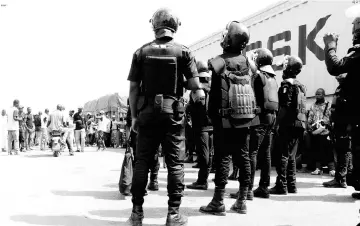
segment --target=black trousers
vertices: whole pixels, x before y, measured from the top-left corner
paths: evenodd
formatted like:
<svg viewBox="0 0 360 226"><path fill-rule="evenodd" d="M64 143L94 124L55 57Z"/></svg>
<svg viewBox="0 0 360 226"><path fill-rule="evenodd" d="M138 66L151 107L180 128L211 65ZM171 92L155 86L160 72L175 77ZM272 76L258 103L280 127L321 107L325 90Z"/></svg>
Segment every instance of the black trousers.
<svg viewBox="0 0 360 226"><path fill-rule="evenodd" d="M150 163L150 168L149 166L150 174L150 182L157 180L158 174L160 167L159 157L159 153L157 152L155 155L152 163ZM134 159L133 163L135 167L136 161L136 149L137 137L137 133L131 130L130 135L131 136L130 143L131 148L133 149Z"/></svg>
<svg viewBox="0 0 360 226"><path fill-rule="evenodd" d="M351 140L352 158L353 170L352 175L352 179L356 182L356 186L354 186L356 190L360 190L360 123L358 124L354 124L352 125L351 134Z"/></svg>
<svg viewBox="0 0 360 226"><path fill-rule="evenodd" d="M260 180L259 185L263 187L268 187L270 184L271 159L271 150L273 138L273 134L272 125L262 124L258 126L251 129L250 143L249 154L250 152L251 174L251 180L250 184L249 189L253 189L254 183L255 173L257 165L257 159L259 158L261 164L259 168L261 169Z"/></svg>
<svg viewBox="0 0 360 226"><path fill-rule="evenodd" d="M149 113L141 112L138 118L138 130L135 169L133 178L131 191L133 196L132 199L133 205L138 206L142 206L144 199L144 194L148 179L148 173L159 146L161 144L163 153L165 156L165 160L168 170L167 187L169 199L168 204L171 207L176 207L180 206L184 188L184 167L183 163L185 152L184 116L175 116L172 114Z"/></svg>
<svg viewBox="0 0 360 226"><path fill-rule="evenodd" d="M338 181L342 182L346 182L347 178L351 178L352 177L353 169L353 156L351 145L351 141L350 134L347 129L348 126L343 124L336 124L334 125L335 145L336 158L337 160L335 178Z"/></svg>
<svg viewBox="0 0 360 226"><path fill-rule="evenodd" d="M250 136L250 128L228 129L223 129L220 127L214 127L214 139L215 165L216 169L215 178L215 186L220 189L224 189L227 183L230 167L231 156L233 156L233 163L238 167L240 171L239 176L239 181L242 187L248 187L250 184L250 176L251 172L250 167L249 146Z"/></svg>
<svg viewBox="0 0 360 226"><path fill-rule="evenodd" d="M331 170L335 170L334 159L334 155L332 146L330 142L331 141L326 138L329 136L325 135L311 135L311 144L313 156L311 165L315 165L319 169L323 166L327 166L329 167L329 171Z"/></svg>
<svg viewBox="0 0 360 226"><path fill-rule="evenodd" d="M198 163L200 167L199 171L198 172L198 177L197 182L200 184L206 184L211 169L210 162L210 158L212 146L212 132L204 131L203 132L200 128L194 132L195 138L195 142L197 153Z"/></svg>
<svg viewBox="0 0 360 226"><path fill-rule="evenodd" d="M279 132L279 151L279 155L277 155L279 159L275 160L276 161L276 166L277 176L276 185L283 187L296 187L296 155L301 137L303 136L304 129L299 127L287 126L283 126L285 127L280 127Z"/></svg>

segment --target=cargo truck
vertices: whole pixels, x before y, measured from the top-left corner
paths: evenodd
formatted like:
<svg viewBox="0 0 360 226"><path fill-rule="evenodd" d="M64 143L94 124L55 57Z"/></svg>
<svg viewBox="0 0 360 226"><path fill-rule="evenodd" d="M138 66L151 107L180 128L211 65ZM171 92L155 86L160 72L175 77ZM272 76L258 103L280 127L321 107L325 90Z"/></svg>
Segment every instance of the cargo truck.
<svg viewBox="0 0 360 226"><path fill-rule="evenodd" d="M338 48L337 50L338 56L342 57L346 55L348 50L352 45L352 19L345 16L345 11L358 2L347 0L330 1L320 0L298 1L289 0L279 2L268 7L240 21L248 27L250 32L250 39L249 43L244 51L244 53L257 48L264 47L270 49L274 56L274 63L273 67L277 74L276 78L279 84L282 80L281 75L281 68L275 64L282 60L284 55L296 55L300 57L304 64L302 72L298 76L298 80L307 86L308 108L315 100L315 91L319 88L325 89L327 95L326 98L330 100L338 84L336 79L327 72L326 66L324 60L324 48L323 37L326 32L334 32L339 34ZM222 53L222 49L220 43L223 31L221 30L210 35L196 42L189 47L195 56L197 60L207 60L216 56ZM234 20L241 19L236 15L234 15Z"/></svg>

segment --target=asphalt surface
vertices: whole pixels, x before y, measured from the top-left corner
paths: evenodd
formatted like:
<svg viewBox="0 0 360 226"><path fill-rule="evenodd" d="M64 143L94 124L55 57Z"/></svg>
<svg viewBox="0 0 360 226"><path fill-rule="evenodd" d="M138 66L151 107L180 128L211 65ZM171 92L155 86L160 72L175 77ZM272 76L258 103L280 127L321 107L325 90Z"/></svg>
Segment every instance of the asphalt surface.
<svg viewBox="0 0 360 226"><path fill-rule="evenodd" d="M65 153L58 158L53 158L50 151L33 151L15 156L9 156L5 153L0 153L0 226L46 225L51 226L101 226L114 225L118 226L127 225L126 221L131 213L131 197L123 197L118 190L118 184L124 149L109 149L103 152L96 152L96 148L86 148L84 153L76 153L74 157ZM298 194L290 194L286 196L274 195L267 199L256 199L247 202L248 214L242 215L229 211L234 199L226 198L225 202L228 215L224 217L201 214L198 210L200 206L208 204L211 200L213 193L214 185L211 180L215 176L211 174L209 178L209 190L203 191L186 189L181 208L181 212L189 217L189 226L214 225L275 226L322 225L345 226L354 226L360 221L359 214L359 202L351 198L351 194L354 190L351 186L346 189L321 187L322 182L333 179L327 175L317 176L302 174L297 174L298 188ZM161 167L159 175L160 190L156 192L149 191L149 195L145 199L144 209L145 213L144 226L164 225L167 212L167 198L166 186L167 170ZM185 173L185 183L189 184L195 181L197 174L197 169L193 169L190 164L186 164ZM228 193L237 191L238 182L230 180L227 189ZM271 186L275 181L275 173L273 170L271 180ZM257 172L255 184L259 179L259 172Z"/></svg>

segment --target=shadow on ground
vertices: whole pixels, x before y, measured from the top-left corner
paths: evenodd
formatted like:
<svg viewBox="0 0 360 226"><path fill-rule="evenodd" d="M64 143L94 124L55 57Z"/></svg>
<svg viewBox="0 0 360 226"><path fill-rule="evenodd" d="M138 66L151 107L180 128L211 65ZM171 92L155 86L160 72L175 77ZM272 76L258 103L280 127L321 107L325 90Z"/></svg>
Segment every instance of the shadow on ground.
<svg viewBox="0 0 360 226"><path fill-rule="evenodd" d="M87 216L76 216L72 215L58 216L49 216L27 215L15 215L10 217L11 220L17 222L22 222L27 224L36 225L47 225L52 226L50 225L63 226L104 226L108 225L125 226L129 225L129 224L125 222L115 221L101 220L88 218ZM159 225L151 224L143 224L143 226L157 226Z"/></svg>
<svg viewBox="0 0 360 226"><path fill-rule="evenodd" d="M88 197L92 197L96 199L109 200L122 200L123 197L120 194L118 190L110 191L74 191L58 190L54 190L51 192L55 195L62 196L74 197L72 196L79 197L84 197L84 196Z"/></svg>
<svg viewBox="0 0 360 226"><path fill-rule="evenodd" d="M54 158L53 154L52 152L48 152L46 153L36 154L28 155L24 155L24 157L29 158L50 158L50 157ZM60 157L65 155L69 153L62 153Z"/></svg>
<svg viewBox="0 0 360 226"><path fill-rule="evenodd" d="M297 202L306 201L306 202L310 201L314 201L318 202L319 201L326 202L345 203L355 203L355 200L349 195L339 195L333 194L314 196L307 196L296 194L292 195L272 195L271 194L270 199L274 201L288 201Z"/></svg>
<svg viewBox="0 0 360 226"><path fill-rule="evenodd" d="M124 209L122 210L98 210L90 211L89 214L101 217L110 218L115 218L120 217L122 218L130 216L132 209ZM147 218L166 218L168 210L168 208L166 207L154 207L150 208L148 207L144 207L144 217ZM185 215L188 217L200 216L204 216L205 215L199 212L199 208L180 207L180 213Z"/></svg>

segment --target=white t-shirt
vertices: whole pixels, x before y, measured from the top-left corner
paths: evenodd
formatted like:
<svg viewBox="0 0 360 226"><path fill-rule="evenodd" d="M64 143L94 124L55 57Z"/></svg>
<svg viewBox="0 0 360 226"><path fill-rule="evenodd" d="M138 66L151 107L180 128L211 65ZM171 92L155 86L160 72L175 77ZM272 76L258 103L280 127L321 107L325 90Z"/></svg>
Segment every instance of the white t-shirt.
<svg viewBox="0 0 360 226"><path fill-rule="evenodd" d="M49 117L51 122L50 123L49 127L50 131L55 130L62 130L63 128L64 119L64 115L63 112L59 111L60 110L55 110Z"/></svg>
<svg viewBox="0 0 360 226"><path fill-rule="evenodd" d="M109 133L110 131L110 120L104 116L103 115L102 120L99 120L98 125L98 130L101 131Z"/></svg>
<svg viewBox="0 0 360 226"><path fill-rule="evenodd" d="M19 122L15 120L14 119L14 112L19 110L15 107L11 107L9 111L7 123L7 127L9 131L18 131L19 129Z"/></svg>
<svg viewBox="0 0 360 226"><path fill-rule="evenodd" d="M49 115L48 115L45 113L41 115L41 128L43 129L47 128L47 124L49 119Z"/></svg>
<svg viewBox="0 0 360 226"><path fill-rule="evenodd" d="M75 126L73 116L72 118L69 114L66 118L66 124L68 124L68 130L75 130Z"/></svg>

